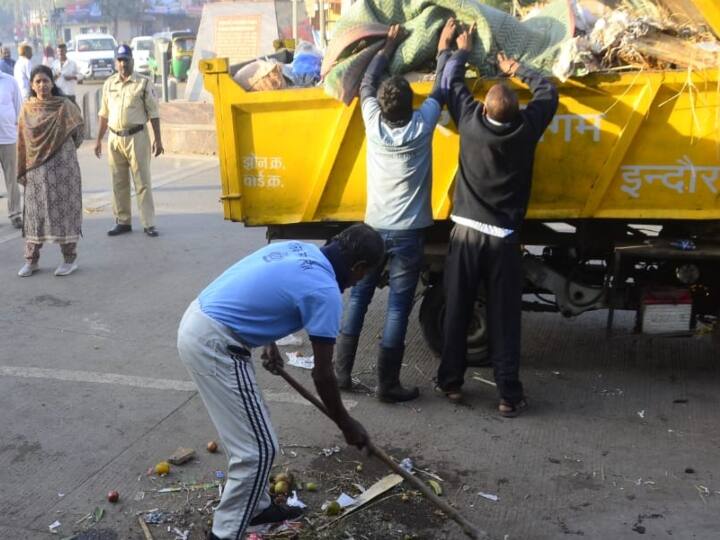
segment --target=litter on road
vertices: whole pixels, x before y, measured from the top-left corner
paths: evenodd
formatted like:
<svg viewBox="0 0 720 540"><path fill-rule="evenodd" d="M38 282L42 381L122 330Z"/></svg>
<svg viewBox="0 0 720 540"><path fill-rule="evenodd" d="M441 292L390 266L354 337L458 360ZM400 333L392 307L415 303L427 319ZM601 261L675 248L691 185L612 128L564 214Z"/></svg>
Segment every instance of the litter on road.
<svg viewBox="0 0 720 540"><path fill-rule="evenodd" d="M295 490L293 490L291 495L287 500L287 505L292 507L305 508L308 506L300 500Z"/></svg>
<svg viewBox="0 0 720 540"><path fill-rule="evenodd" d="M144 536L145 540L154 540L154 539L149 529L143 519L144 518L138 518L138 522L140 526Z"/></svg>
<svg viewBox="0 0 720 540"><path fill-rule="evenodd" d="M163 488L156 491L158 493L172 493L184 491L191 491L213 489L219 484L216 482L205 482L207 483L187 484L175 487Z"/></svg>
<svg viewBox="0 0 720 540"><path fill-rule="evenodd" d="M356 503L356 499L343 492L340 495L337 499L337 503L343 508L346 508L352 506Z"/></svg>
<svg viewBox="0 0 720 540"><path fill-rule="evenodd" d="M489 493L483 492L478 492L479 496L484 498L495 502L499 501L499 497L497 495Z"/></svg>
<svg viewBox="0 0 720 540"><path fill-rule="evenodd" d="M310 370L314 368L314 356L305 357L296 352L287 352L286 354L288 358L288 365L304 369Z"/></svg>
<svg viewBox="0 0 720 540"><path fill-rule="evenodd" d="M193 449L180 447L174 451L168 459L168 462L174 465L181 465L189 461L195 457L195 452Z"/></svg>
<svg viewBox="0 0 720 540"><path fill-rule="evenodd" d="M443 491L441 485L436 480L430 479L432 480L428 480L428 483L432 489L435 494L439 496L442 495Z"/></svg>
<svg viewBox="0 0 720 540"><path fill-rule="evenodd" d="M291 334L287 336L276 341L276 345L281 346L301 346L303 343L303 338L294 334Z"/></svg>
<svg viewBox="0 0 720 540"><path fill-rule="evenodd" d="M175 536L174 540L188 540L189 535L190 531L188 530L182 531L179 529L173 526L172 531L175 535Z"/></svg>
<svg viewBox="0 0 720 540"><path fill-rule="evenodd" d="M340 448L339 446L335 446L333 447L323 448L320 453L326 457L329 457L336 453L340 453Z"/></svg>
<svg viewBox="0 0 720 540"><path fill-rule="evenodd" d="M496 387L497 385L496 383L485 378L477 374L473 374L473 379L488 385L491 386Z"/></svg>
<svg viewBox="0 0 720 540"><path fill-rule="evenodd" d="M171 513L158 510L154 510L146 513L141 517L144 523L157 525L158 524L171 523L173 519L173 515Z"/></svg>

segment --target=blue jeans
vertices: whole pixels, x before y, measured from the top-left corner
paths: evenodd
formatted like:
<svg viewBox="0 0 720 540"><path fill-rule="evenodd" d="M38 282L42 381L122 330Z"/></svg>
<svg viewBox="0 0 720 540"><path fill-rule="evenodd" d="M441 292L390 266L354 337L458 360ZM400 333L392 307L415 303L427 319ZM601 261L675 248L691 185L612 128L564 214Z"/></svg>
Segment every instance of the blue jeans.
<svg viewBox="0 0 720 540"><path fill-rule="evenodd" d="M408 320L413 304L414 296L422 265L425 233L424 229L394 231L390 230L377 230L385 242L390 291L381 345L385 348L398 348L404 346ZM360 336L366 313L384 268L381 264L353 287L342 325L342 333L349 336Z"/></svg>

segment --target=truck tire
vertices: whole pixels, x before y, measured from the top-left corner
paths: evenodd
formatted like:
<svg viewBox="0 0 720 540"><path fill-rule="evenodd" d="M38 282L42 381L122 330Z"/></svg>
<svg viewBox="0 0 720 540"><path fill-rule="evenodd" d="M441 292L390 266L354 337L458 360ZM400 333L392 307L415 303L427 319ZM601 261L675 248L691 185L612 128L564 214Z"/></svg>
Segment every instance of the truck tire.
<svg viewBox="0 0 720 540"><path fill-rule="evenodd" d="M423 335L429 347L436 355L440 357L443 340L443 324L445 313L445 299L442 283L429 286L425 289L424 296L420 309L419 318ZM485 320L485 314L484 297L479 297L476 301L472 318L467 336L467 356L468 366L479 367L489 365L487 339L487 326Z"/></svg>

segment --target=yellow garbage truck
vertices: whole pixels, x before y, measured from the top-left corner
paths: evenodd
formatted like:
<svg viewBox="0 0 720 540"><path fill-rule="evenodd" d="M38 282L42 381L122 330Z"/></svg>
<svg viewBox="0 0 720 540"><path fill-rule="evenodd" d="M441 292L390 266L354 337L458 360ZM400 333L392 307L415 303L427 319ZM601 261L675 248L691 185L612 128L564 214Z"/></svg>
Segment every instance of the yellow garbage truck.
<svg viewBox="0 0 720 540"><path fill-rule="evenodd" d="M711 70L630 71L601 73L559 84L560 107L538 147L530 206L521 236L525 251L526 286L524 308L537 311L556 311L569 317L591 310L608 309L607 332L612 332L615 309L636 310L636 330L651 333L691 333L698 320L716 324L720 309L720 66ZM323 239L364 217L366 188L364 127L357 98L348 106L325 95L321 87L247 93L233 81L227 59L217 58L201 61L204 84L214 101L222 185L222 202L225 219L268 228L268 239L294 238ZM428 345L437 352L442 341L443 294L442 278L459 144L457 130L445 112L434 135L432 207L436 224L428 232L420 321ZM469 358L478 361L487 353L482 291L468 336ZM712 1L694 0L716 33L720 33L720 5ZM467 80L477 97L483 96L493 80ZM429 81L412 84L418 104L432 90ZM513 80L523 102L530 99L529 90Z"/></svg>

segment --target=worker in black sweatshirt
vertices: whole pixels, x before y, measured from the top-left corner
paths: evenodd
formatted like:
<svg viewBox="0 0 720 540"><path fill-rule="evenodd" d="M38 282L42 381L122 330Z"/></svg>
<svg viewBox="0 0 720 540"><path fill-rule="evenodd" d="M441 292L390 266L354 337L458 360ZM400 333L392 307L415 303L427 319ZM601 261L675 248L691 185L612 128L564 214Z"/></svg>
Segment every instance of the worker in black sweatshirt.
<svg viewBox="0 0 720 540"><path fill-rule="evenodd" d="M451 217L453 223L445 272L446 306L442 358L437 377L437 390L453 401L460 401L466 366L466 336L479 285L484 284L489 351L500 400L498 410L502 416L515 417L527 404L519 376L521 330L521 301L524 278L519 233L528 207L536 146L558 108L557 89L539 73L524 66L500 53L498 57L498 69L508 76L517 76L531 88L533 98L524 110L520 110L516 93L504 84L496 84L488 92L484 103L475 100L465 84L465 65L472 47L474 26L460 33L456 41L458 49L445 66L441 83L446 95L446 103L460 135L459 165L455 179L454 205Z"/></svg>

